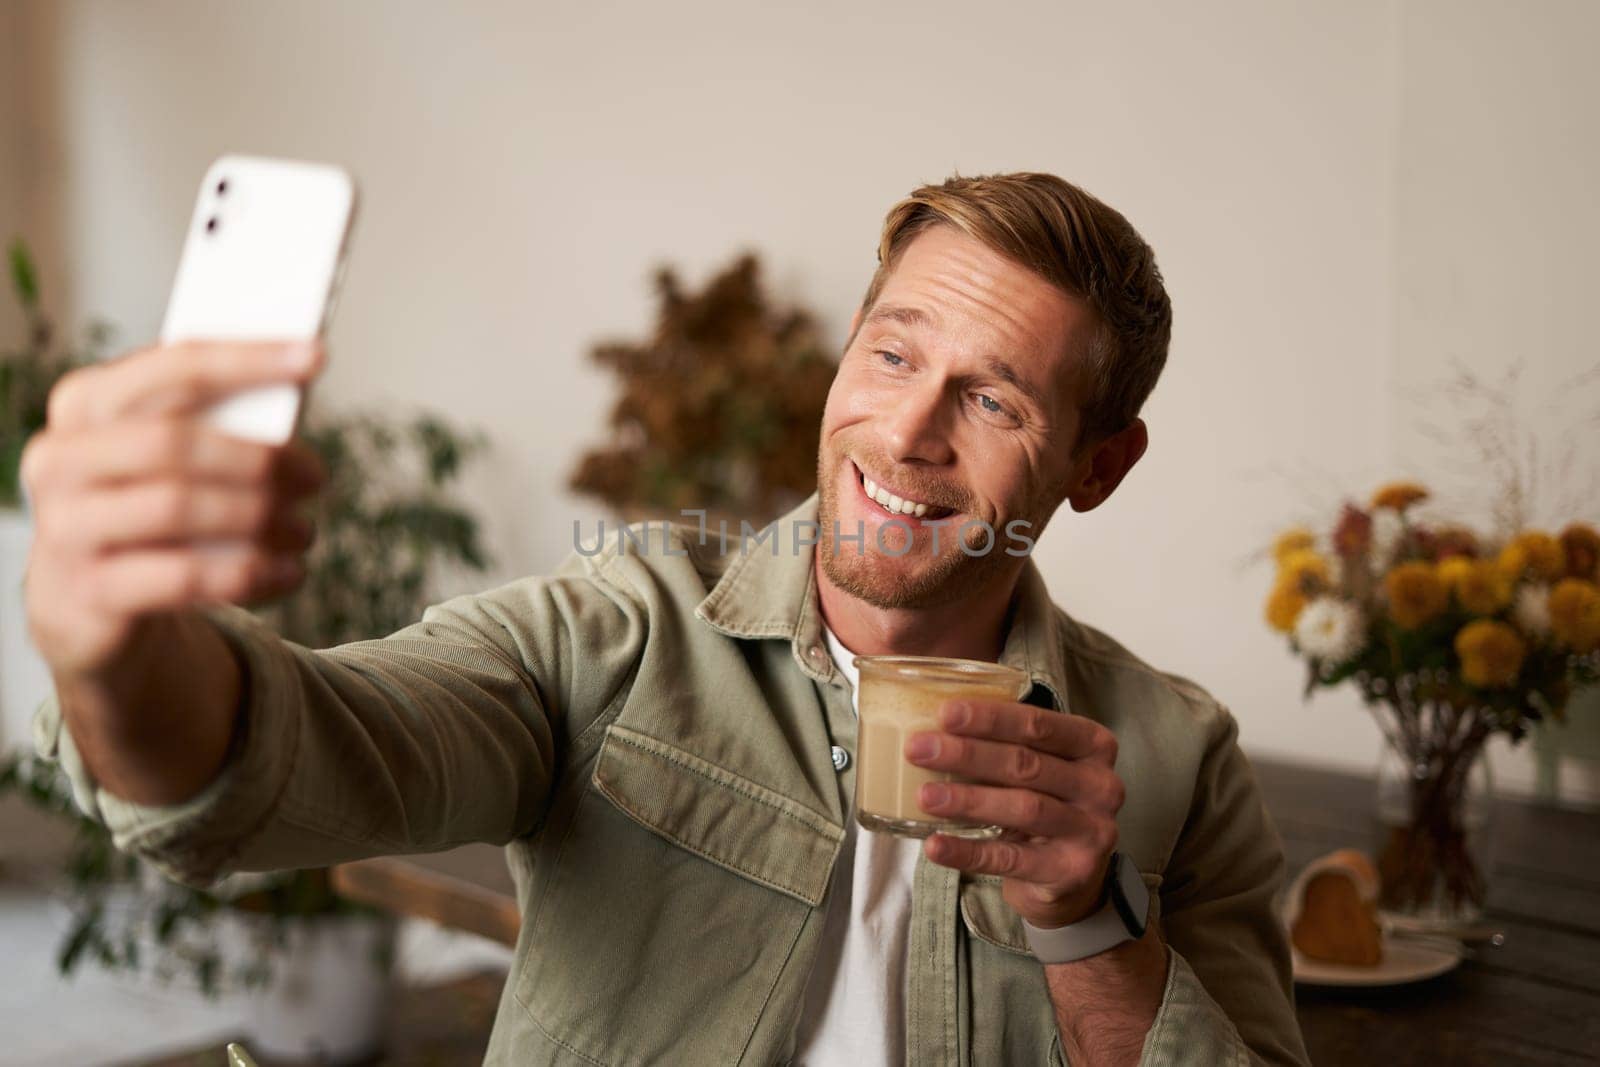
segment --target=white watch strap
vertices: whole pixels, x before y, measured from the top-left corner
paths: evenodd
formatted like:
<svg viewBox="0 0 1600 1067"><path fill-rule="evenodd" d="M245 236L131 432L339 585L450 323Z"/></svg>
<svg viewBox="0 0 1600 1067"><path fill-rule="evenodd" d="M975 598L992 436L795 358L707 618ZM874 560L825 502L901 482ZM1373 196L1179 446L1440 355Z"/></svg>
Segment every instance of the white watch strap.
<svg viewBox="0 0 1600 1067"><path fill-rule="evenodd" d="M1128 928L1114 902L1110 899L1109 882L1117 878L1141 897L1128 901L1141 916L1148 906L1148 892L1135 867L1130 878L1121 865L1132 866L1131 858L1119 854L1117 864L1108 873L1108 893L1104 905L1093 914L1077 922L1055 928L1040 928L1023 919L1024 936L1032 953L1044 964L1075 962L1101 953L1136 937Z"/></svg>
<svg viewBox="0 0 1600 1067"><path fill-rule="evenodd" d="M1023 919L1026 940L1032 953L1044 964L1072 962L1094 956L1132 938L1115 907L1109 901L1099 911L1081 921L1057 928L1039 928Z"/></svg>

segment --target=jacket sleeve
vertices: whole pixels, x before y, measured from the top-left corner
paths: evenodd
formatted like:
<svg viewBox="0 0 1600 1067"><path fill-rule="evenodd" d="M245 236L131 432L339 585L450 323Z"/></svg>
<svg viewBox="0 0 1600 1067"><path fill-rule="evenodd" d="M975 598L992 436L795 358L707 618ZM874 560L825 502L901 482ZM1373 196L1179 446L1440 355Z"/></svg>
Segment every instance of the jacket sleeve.
<svg viewBox="0 0 1600 1067"><path fill-rule="evenodd" d="M170 877L201 887L228 873L318 866L374 855L439 850L475 840L501 844L531 831L544 815L564 746L619 697L643 646L646 619L640 603L617 585L600 578L590 561L574 555L554 576L527 579L429 607L420 621L387 637L315 651L283 640L247 611L229 605L204 611L234 651L243 671L242 718L222 771L201 793L175 806L133 804L100 787L85 770L54 695L35 714L35 746L41 755L60 761L82 810L109 828L118 847L145 857Z"/></svg>
<svg viewBox="0 0 1600 1067"><path fill-rule="evenodd" d="M1165 871L1161 891L1161 925L1170 950L1168 983L1156 1021L1146 1039L1142 1062L1149 1064L1305 1064L1309 1062L1295 1013L1288 940L1274 909L1286 868L1281 842L1264 805L1254 773L1238 745L1236 721L1224 711L1219 717L1199 771L1189 816Z"/></svg>

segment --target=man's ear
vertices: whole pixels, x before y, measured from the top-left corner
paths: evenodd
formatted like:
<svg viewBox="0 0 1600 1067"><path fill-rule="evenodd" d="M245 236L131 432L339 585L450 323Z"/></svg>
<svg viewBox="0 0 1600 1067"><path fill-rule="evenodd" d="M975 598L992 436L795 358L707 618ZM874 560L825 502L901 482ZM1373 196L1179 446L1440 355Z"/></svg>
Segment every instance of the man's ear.
<svg viewBox="0 0 1600 1067"><path fill-rule="evenodd" d="M1148 430L1142 419L1137 418L1124 429L1093 446L1087 455L1079 461L1066 497L1075 512L1087 512L1097 507L1110 497L1148 448Z"/></svg>

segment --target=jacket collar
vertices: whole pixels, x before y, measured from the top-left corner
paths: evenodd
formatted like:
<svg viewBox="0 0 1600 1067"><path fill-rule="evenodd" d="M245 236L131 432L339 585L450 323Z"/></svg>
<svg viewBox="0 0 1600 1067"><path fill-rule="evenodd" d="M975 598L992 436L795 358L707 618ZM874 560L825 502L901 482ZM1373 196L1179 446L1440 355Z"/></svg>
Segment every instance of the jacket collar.
<svg viewBox="0 0 1600 1067"><path fill-rule="evenodd" d="M835 670L823 639L815 573L815 545L819 538L816 493L761 531L762 539L737 537L731 530L726 551L732 558L723 575L694 611L697 617L725 635L743 639L787 639L800 670L821 683L831 680ZM1061 618L1031 557L1020 574L1000 663L1026 670L1035 687L1028 702L1064 709L1067 687Z"/></svg>

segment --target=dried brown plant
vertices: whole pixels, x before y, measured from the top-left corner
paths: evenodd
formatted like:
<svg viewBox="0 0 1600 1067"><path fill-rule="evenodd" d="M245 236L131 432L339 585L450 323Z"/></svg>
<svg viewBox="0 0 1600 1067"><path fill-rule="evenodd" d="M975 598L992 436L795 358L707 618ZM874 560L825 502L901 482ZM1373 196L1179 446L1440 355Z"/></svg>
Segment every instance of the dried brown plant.
<svg viewBox="0 0 1600 1067"><path fill-rule="evenodd" d="M573 490L598 497L623 513L700 508L765 522L813 491L820 419L837 364L820 342L813 317L803 309L772 307L762 287L757 256L744 253L696 293L686 291L674 269L663 266L654 275L659 311L653 335L643 342L609 341L594 345L590 358L618 374L623 389L609 416L610 441L584 454L568 482Z"/></svg>

